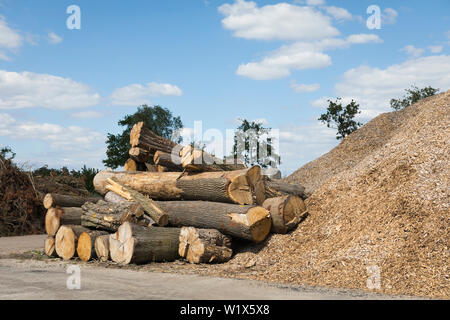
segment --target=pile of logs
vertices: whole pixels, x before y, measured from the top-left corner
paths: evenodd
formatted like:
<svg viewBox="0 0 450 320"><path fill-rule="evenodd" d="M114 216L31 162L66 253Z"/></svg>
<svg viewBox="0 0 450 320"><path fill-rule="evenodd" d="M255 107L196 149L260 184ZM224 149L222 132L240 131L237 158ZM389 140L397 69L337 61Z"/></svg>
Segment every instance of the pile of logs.
<svg viewBox="0 0 450 320"><path fill-rule="evenodd" d="M293 229L307 214L303 199L305 190L302 186L289 184L263 176L259 166L247 167L241 163L223 164L205 151L196 149L191 146L181 146L152 132L141 123L134 125L130 135L130 157L123 172L101 171L94 178L95 191L103 197L87 197L47 194L42 202L47 210L45 222L48 237L45 242L45 254L67 260L76 257L84 261L95 259L102 261L111 260L120 264L139 264L157 261L171 261L182 258L192 263L220 263L228 261L232 256L232 241L236 238L254 242L263 242L270 233L286 233Z"/></svg>

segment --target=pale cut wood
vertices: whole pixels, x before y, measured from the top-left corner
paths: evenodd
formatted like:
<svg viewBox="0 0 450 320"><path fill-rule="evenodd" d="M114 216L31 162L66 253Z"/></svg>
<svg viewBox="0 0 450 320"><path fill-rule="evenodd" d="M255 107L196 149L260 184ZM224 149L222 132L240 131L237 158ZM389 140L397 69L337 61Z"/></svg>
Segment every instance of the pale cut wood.
<svg viewBox="0 0 450 320"><path fill-rule="evenodd" d="M129 153L130 157L134 160L141 163L147 163L150 157L150 155L149 151L138 147L132 147L131 149L130 147Z"/></svg>
<svg viewBox="0 0 450 320"><path fill-rule="evenodd" d="M105 262L109 260L110 259L109 246L109 239L110 235L104 235L102 236L98 236L95 240L95 250L97 258L101 261Z"/></svg>
<svg viewBox="0 0 450 320"><path fill-rule="evenodd" d="M134 125L130 133L130 143L132 147L139 147L145 150L149 151L150 154L154 154L156 151L162 151L168 153L172 153L173 148L177 148L181 151L181 146L170 140L162 137L156 134L146 127L145 127L143 122L140 122ZM175 151L178 153L180 151Z"/></svg>
<svg viewBox="0 0 450 320"><path fill-rule="evenodd" d="M96 231L83 232L79 237L77 247L77 253L79 258L83 261L88 261L97 257L95 249L95 241L97 237L101 236L110 235L104 231L94 230Z"/></svg>
<svg viewBox="0 0 450 320"><path fill-rule="evenodd" d="M134 172L137 171L147 171L145 163L141 163L129 158L124 165L124 171Z"/></svg>
<svg viewBox="0 0 450 320"><path fill-rule="evenodd" d="M291 195L285 195L283 196L266 199L263 205L263 207L269 211L272 219L272 232L284 234L291 230L295 228L301 220L306 212L306 207L303 201L300 197Z"/></svg>
<svg viewBox="0 0 450 320"><path fill-rule="evenodd" d="M109 243L110 245L110 255L112 260L120 264L129 264L131 263L138 264L161 261L171 261L175 260L179 257L178 253L179 245L180 228L174 228L145 227L127 222L121 225L116 233L110 235Z"/></svg>
<svg viewBox="0 0 450 320"><path fill-rule="evenodd" d="M181 159L178 155L174 155L160 151L156 151L153 158L155 164L160 166L165 167L170 171L183 171L183 168L181 164Z"/></svg>
<svg viewBox="0 0 450 320"><path fill-rule="evenodd" d="M62 195L54 193L49 193L45 195L43 200L43 204L46 209L49 209L56 206L63 207L80 207L86 202L95 202L102 199L99 197L88 197L69 195Z"/></svg>
<svg viewBox="0 0 450 320"><path fill-rule="evenodd" d="M57 255L55 247L55 237L53 236L49 236L45 239L44 246L44 252L47 256L52 257L57 257Z"/></svg>
<svg viewBox="0 0 450 320"><path fill-rule="evenodd" d="M88 232L90 230L78 225L65 225L60 227L56 235L55 240L55 246L58 256L65 260L69 260L76 255L76 251L78 239L80 235L84 232Z"/></svg>
<svg viewBox="0 0 450 320"><path fill-rule="evenodd" d="M66 225L64 224L73 225L81 225L81 217L83 213L83 209L76 207L72 208L52 208L48 209L45 218L45 223L46 233L51 236L57 235L56 234L61 225Z"/></svg>
<svg viewBox="0 0 450 320"><path fill-rule="evenodd" d="M201 201L157 201L158 206L162 208L169 216L169 224L176 227L189 226L207 229L214 229L218 230L224 234L234 237L257 242L265 240L271 229L271 222L270 213L262 207L258 206L247 206L232 204Z"/></svg>
<svg viewBox="0 0 450 320"><path fill-rule="evenodd" d="M192 227L182 227L180 233L180 238L179 255L187 260L191 263L222 263L230 260L232 255L231 242L231 238L222 234L218 230L212 229L199 229Z"/></svg>
<svg viewBox="0 0 450 320"><path fill-rule="evenodd" d="M195 148L191 145L187 145L181 149L180 154L182 167L187 171L192 172L224 171L229 171L246 169L246 165L243 163L238 163L235 160L234 163L229 163L210 154L201 149Z"/></svg>

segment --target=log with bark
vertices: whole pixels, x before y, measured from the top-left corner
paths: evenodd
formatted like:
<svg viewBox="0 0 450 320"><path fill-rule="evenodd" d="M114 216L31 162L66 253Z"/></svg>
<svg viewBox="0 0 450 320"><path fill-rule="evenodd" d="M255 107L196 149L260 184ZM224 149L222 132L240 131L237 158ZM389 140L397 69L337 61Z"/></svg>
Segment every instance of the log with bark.
<svg viewBox="0 0 450 320"><path fill-rule="evenodd" d="M266 198L271 198L280 196L284 194L296 195L304 199L306 198L305 192L305 188L299 184L295 184L287 183L282 181L269 179L266 178L265 184L266 186Z"/></svg>
<svg viewBox="0 0 450 320"><path fill-rule="evenodd" d="M183 168L181 164L181 158L176 155L174 155L160 151L156 151L153 158L155 164L166 168L170 171L183 171Z"/></svg>
<svg viewBox="0 0 450 320"><path fill-rule="evenodd" d="M263 205L263 207L269 211L272 219L272 232L284 234L291 230L295 228L302 219L306 211L306 207L303 201L300 197L292 195L284 195L279 197L271 198L266 199Z"/></svg>
<svg viewBox="0 0 450 320"><path fill-rule="evenodd" d="M59 257L63 258L64 260L68 260L75 256L76 252L77 244L79 236L84 232L88 232L90 229L77 225L65 225L60 227L56 235L55 240L55 248L57 253Z"/></svg>
<svg viewBox="0 0 450 320"><path fill-rule="evenodd" d="M246 168L246 165L233 160L233 163L227 163L227 161L217 158L201 149L195 148L191 145L187 145L181 149L180 154L182 167L187 171L192 172L226 171L241 170Z"/></svg>
<svg viewBox="0 0 450 320"><path fill-rule="evenodd" d="M45 239L44 246L44 252L47 256L52 257L57 257L57 255L55 247L55 237L53 236L49 236Z"/></svg>
<svg viewBox="0 0 450 320"><path fill-rule="evenodd" d="M177 200L181 199L190 200L199 200L243 204L255 204L254 191L251 185L251 181L261 179L261 172L260 167L256 166L248 169L232 171L212 172L208 172L186 175L176 172L152 173L154 172L122 172L102 171L97 174L94 179L94 184L96 191L103 195L107 193L108 178L113 178L121 184L131 188L144 194L155 200Z"/></svg>
<svg viewBox="0 0 450 320"><path fill-rule="evenodd" d="M128 222L121 225L116 233L110 235L109 243L110 247L110 255L112 260L120 264L127 264L131 263L138 264L161 261L172 261L178 258L180 230L179 228L144 227Z"/></svg>
<svg viewBox="0 0 450 320"><path fill-rule="evenodd" d="M108 191L105 195L104 199L106 202L115 203L119 203L131 201L127 199L116 193L112 191Z"/></svg>
<svg viewBox="0 0 450 320"><path fill-rule="evenodd" d="M81 217L83 213L83 209L76 207L71 208L52 208L48 209L45 218L45 225L46 233L51 236L57 235L56 234L61 225L81 225Z"/></svg>
<svg viewBox="0 0 450 320"><path fill-rule="evenodd" d="M145 163L141 163L129 158L124 165L124 171L127 171L131 172L136 171L147 171L147 169Z"/></svg>
<svg viewBox="0 0 450 320"><path fill-rule="evenodd" d="M54 193L49 193L45 195L43 200L43 204L46 209L49 209L56 206L63 207L80 207L86 202L96 202L102 198L100 197L88 197L69 195L62 195Z"/></svg>
<svg viewBox="0 0 450 320"><path fill-rule="evenodd" d="M95 249L96 255L99 260L104 262L109 260L110 256L109 249L109 239L110 235L105 235L101 236L98 236L95 240Z"/></svg>
<svg viewBox="0 0 450 320"><path fill-rule="evenodd" d="M132 147L131 149L130 147L129 153L130 157L134 160L141 163L147 163L150 158L150 152L147 150L137 147Z"/></svg>
<svg viewBox="0 0 450 320"><path fill-rule="evenodd" d="M154 133L149 129L145 127L143 122L140 122L134 125L130 133L130 143L132 147L138 147L143 149L147 151L151 154L153 154L157 151L162 151L168 153L172 153L173 148L177 147L179 149L174 153L179 154L179 150L181 150L181 146L174 142L168 139L162 137Z"/></svg>
<svg viewBox="0 0 450 320"><path fill-rule="evenodd" d="M95 230L95 231L84 232L80 235L78 239L77 250L78 257L83 261L88 261L96 257L97 257L95 249L95 241L97 237L109 235L106 231Z"/></svg>
<svg viewBox="0 0 450 320"><path fill-rule="evenodd" d="M158 206L162 208L169 216L169 224L176 227L191 226L198 228L215 229L227 235L238 238L259 242L263 241L269 233L271 228L271 222L270 213L262 207L258 206L248 206L232 204L202 201L157 201Z"/></svg>
<svg viewBox="0 0 450 320"><path fill-rule="evenodd" d="M231 238L222 234L218 230L212 229L199 229L192 227L182 227L180 233L180 238L179 255L187 260L191 263L222 263L230 260L232 255L231 242Z"/></svg>

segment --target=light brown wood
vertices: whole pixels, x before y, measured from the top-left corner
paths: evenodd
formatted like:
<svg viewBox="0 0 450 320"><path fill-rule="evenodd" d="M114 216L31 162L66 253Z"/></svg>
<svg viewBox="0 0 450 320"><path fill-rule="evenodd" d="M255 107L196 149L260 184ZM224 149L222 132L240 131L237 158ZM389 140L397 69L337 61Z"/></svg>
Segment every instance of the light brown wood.
<svg viewBox="0 0 450 320"><path fill-rule="evenodd" d="M45 223L46 233L51 236L55 236L57 232L61 225L67 224L74 225L81 225L81 217L83 212L82 208L74 207L72 208L52 208L48 209L45 218Z"/></svg>
<svg viewBox="0 0 450 320"><path fill-rule="evenodd" d="M269 211L272 219L272 232L284 234L291 230L295 228L301 220L306 212L306 207L303 201L300 197L291 195L283 195L283 196L272 198L266 199L263 205L263 207Z"/></svg>
<svg viewBox="0 0 450 320"><path fill-rule="evenodd" d="M77 250L78 257L83 261L88 261L97 257L95 249L95 241L97 237L101 236L110 235L104 231L94 230L96 231L82 232L78 239Z"/></svg>
<svg viewBox="0 0 450 320"><path fill-rule="evenodd" d="M187 171L192 172L224 171L229 171L246 169L246 165L243 163L239 163L235 162L230 164L225 161L214 156L200 149L194 147L189 144L181 149L180 154L182 167Z"/></svg>
<svg viewBox="0 0 450 320"><path fill-rule="evenodd" d="M109 239L110 235L105 235L101 236L98 236L95 240L95 250L97 258L101 261L104 262L108 261L110 259L109 246Z"/></svg>
<svg viewBox="0 0 450 320"><path fill-rule="evenodd" d="M181 149L181 146L172 141L162 137L156 134L146 127L145 127L143 122L140 122L134 125L130 133L130 143L132 147L139 147L145 150L149 151L150 154L153 154L157 151L162 151L167 153L171 153L174 147ZM180 151L175 151L178 153Z"/></svg>
<svg viewBox="0 0 450 320"><path fill-rule="evenodd" d="M132 147L131 149L130 147L129 153L130 157L134 160L141 163L147 163L150 157L150 155L149 151L138 147Z"/></svg>
<svg viewBox="0 0 450 320"><path fill-rule="evenodd" d="M181 159L178 155L174 155L160 151L156 151L153 158L155 164L166 168L170 171L183 171L183 168L181 164Z"/></svg>
<svg viewBox="0 0 450 320"><path fill-rule="evenodd" d="M49 236L45 239L44 246L44 252L47 256L52 257L57 257L57 255L55 247L55 237L53 236Z"/></svg>
<svg viewBox="0 0 450 320"><path fill-rule="evenodd" d="M141 163L129 158L126 162L124 166L124 171L134 172L135 171L146 171L147 169L145 163Z"/></svg>
<svg viewBox="0 0 450 320"><path fill-rule="evenodd" d="M192 227L182 227L180 233L180 238L179 255L187 260L191 263L222 263L230 260L232 255L231 242L231 238L222 234L218 230L212 229L199 229Z"/></svg>
<svg viewBox="0 0 450 320"><path fill-rule="evenodd" d="M120 264L128 264L132 263L137 264L147 263L155 261L172 261L178 258L179 240L180 232L180 228L170 228L148 227L141 226L127 222L121 225L116 233L110 235L109 243L110 245L110 256L113 261Z"/></svg>
<svg viewBox="0 0 450 320"><path fill-rule="evenodd" d="M46 209L49 209L56 206L63 207L80 207L86 202L95 202L102 199L99 197L88 197L69 195L62 195L54 193L49 193L45 195L43 200L43 204Z"/></svg>
<svg viewBox="0 0 450 320"><path fill-rule="evenodd" d="M76 255L76 251L78 239L80 235L84 232L88 232L90 230L78 225L65 225L60 227L56 235L55 240L55 246L58 256L65 260L69 260Z"/></svg>

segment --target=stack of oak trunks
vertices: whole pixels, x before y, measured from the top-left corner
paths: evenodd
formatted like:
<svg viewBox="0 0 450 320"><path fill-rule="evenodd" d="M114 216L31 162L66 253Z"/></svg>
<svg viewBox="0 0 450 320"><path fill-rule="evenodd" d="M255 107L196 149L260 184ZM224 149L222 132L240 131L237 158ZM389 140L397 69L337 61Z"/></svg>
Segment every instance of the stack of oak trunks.
<svg viewBox="0 0 450 320"><path fill-rule="evenodd" d="M181 146L152 132L140 122L134 126L130 134L130 155L123 172L101 171L94 178L95 191L103 197L87 197L47 194L42 202L47 210L45 222L48 236L45 242L45 251L47 255L67 260L77 257L84 261L95 259L102 261L111 260L120 264L138 264L185 259L192 263L220 263L228 261L233 255L232 244L234 239L258 242L264 241L270 233L285 233L293 229L307 214L303 199L305 195L303 186L290 184L264 176L259 166L247 167L241 163L223 163L204 151L190 146Z"/></svg>

